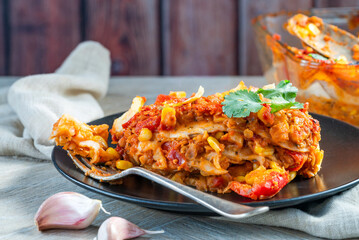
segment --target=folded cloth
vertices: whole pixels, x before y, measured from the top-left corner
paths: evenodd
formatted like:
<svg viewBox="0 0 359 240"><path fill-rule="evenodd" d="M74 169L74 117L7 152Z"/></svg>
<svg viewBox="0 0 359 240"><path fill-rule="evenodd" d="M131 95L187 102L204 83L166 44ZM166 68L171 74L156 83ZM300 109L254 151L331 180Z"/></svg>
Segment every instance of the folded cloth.
<svg viewBox="0 0 359 240"><path fill-rule="evenodd" d="M272 210L264 214L254 216L246 219L236 220L242 223L258 224L263 225L289 228L299 230L310 234L314 236L332 239L339 239L354 238L358 239L359 235L359 184L353 188L335 196L316 202L308 203L298 208L286 208L278 210ZM223 220L229 220L227 219L219 218ZM269 238L273 240L278 238Z"/></svg>
<svg viewBox="0 0 359 240"><path fill-rule="evenodd" d="M67 113L84 122L87 122L103 116L103 112L97 100L105 96L107 91L110 72L110 62L109 51L96 42L89 41L80 44L69 56L55 73L35 75L25 77L15 82L8 90L7 98L9 105L6 104L6 99L0 99L0 109L2 110L0 114L0 155L24 155L42 159L50 159L54 143L49 138L53 124L60 118L62 114Z"/></svg>

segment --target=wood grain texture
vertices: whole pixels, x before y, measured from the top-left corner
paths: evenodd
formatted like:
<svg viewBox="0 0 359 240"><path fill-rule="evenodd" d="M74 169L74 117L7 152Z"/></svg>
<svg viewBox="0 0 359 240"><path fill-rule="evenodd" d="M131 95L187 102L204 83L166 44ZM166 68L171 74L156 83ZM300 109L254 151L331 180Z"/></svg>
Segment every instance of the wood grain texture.
<svg viewBox="0 0 359 240"><path fill-rule="evenodd" d="M314 6L317 7L321 8L328 7L359 7L359 0L348 0L342 1L324 0L315 0L314 2Z"/></svg>
<svg viewBox="0 0 359 240"><path fill-rule="evenodd" d="M53 0L49 1L45 0L9 0L10 13L9 20L11 29L10 34L10 75L25 75L37 73L52 72L57 68L71 51L80 41L80 27L79 12L80 0Z"/></svg>
<svg viewBox="0 0 359 240"><path fill-rule="evenodd" d="M163 70L165 75L237 75L237 2L233 0L224 0L220 1L214 0L172 0L170 1L163 1L162 11L163 37Z"/></svg>
<svg viewBox="0 0 359 240"><path fill-rule="evenodd" d="M4 9L4 1L0 1L0 75L5 75L6 73L6 69L5 60L6 56L5 49L5 38L4 21L4 15L3 17Z"/></svg>
<svg viewBox="0 0 359 240"><path fill-rule="evenodd" d="M50 162L39 162L31 158L0 156L0 167L8 169L2 176L2 184L0 188L0 212L4 214L0 220L0 239L23 240L75 240L94 239L102 222L112 216L116 216L124 218L147 230L164 230L164 233L140 238L144 240L153 239L159 240L178 239L214 240L221 239L240 239L254 240L259 239L270 239L274 240L285 239L299 240L304 239L319 239L299 231L268 226L253 225L213 219L205 216L194 216L145 208L131 203L117 200L89 191L74 184L59 174ZM84 230L54 229L41 232L37 230L34 221L34 215L43 201L55 193L68 191L80 193L90 198L101 200L105 209L111 213L110 217L101 211L93 223Z"/></svg>
<svg viewBox="0 0 359 240"><path fill-rule="evenodd" d="M312 8L312 0L303 0L299 1L293 0L258 0L254 1L246 0L240 0L239 16L240 16L239 23L240 21L240 42L239 40L240 48L239 53L240 59L239 61L240 75L262 75L262 71L254 41L254 34L251 25L251 19L258 15L273 12L277 12L283 10L288 10L292 11L297 10L304 10Z"/></svg>
<svg viewBox="0 0 359 240"><path fill-rule="evenodd" d="M156 75L160 74L159 33L158 0L110 0L106 1L100 0L93 0L91 1L86 1L86 13L87 17L85 35L86 39L98 41L111 50L112 61L112 75Z"/></svg>
<svg viewBox="0 0 359 240"><path fill-rule="evenodd" d="M259 61L250 20L260 14L285 10L291 10L308 9L312 7L359 7L359 0L336 1L332 0L254 0L139 0L54 0L50 1L42 0L0 0L0 75L24 75L54 71L77 44L84 39L94 40L101 43L111 51L112 59L112 75L261 75L262 71Z"/></svg>

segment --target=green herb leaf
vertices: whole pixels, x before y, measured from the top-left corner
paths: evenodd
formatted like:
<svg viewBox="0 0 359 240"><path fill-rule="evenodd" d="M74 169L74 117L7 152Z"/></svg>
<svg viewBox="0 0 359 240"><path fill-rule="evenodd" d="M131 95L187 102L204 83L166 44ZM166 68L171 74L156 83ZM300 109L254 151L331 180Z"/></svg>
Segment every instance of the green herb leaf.
<svg viewBox="0 0 359 240"><path fill-rule="evenodd" d="M263 96L264 97L270 99L281 97L285 100L290 102L294 102L297 92L298 91L296 87L292 86L292 84L288 81L290 80L283 80L273 89L266 89L266 90L261 88L257 90L257 93L261 93Z"/></svg>
<svg viewBox="0 0 359 240"><path fill-rule="evenodd" d="M267 103L270 104L271 108L271 113L274 113L280 110L285 109L291 109L289 108L296 109L302 109L304 104L292 101L288 101L281 97L275 97L270 100L272 101Z"/></svg>
<svg viewBox="0 0 359 240"><path fill-rule="evenodd" d="M262 102L259 97L257 93L246 90L237 90L239 91L232 92L225 96L225 100L222 102L223 108L222 108L224 113L229 117L247 117L252 112L258 112L262 107Z"/></svg>
<svg viewBox="0 0 359 240"><path fill-rule="evenodd" d="M283 109L302 109L304 104L295 102L295 98L298 90L287 80L283 80L273 89L263 89L261 88L254 92L246 90L239 90L230 93L223 98L225 99L222 103L223 107L222 108L223 112L229 117L245 117L249 116L251 112L258 112L263 106L263 104L269 104L272 110L270 111L273 113ZM268 99L268 101L261 101L259 94L262 94L265 99Z"/></svg>
<svg viewBox="0 0 359 240"><path fill-rule="evenodd" d="M311 53L309 54L307 55L313 58L313 59L325 61L329 59L319 54Z"/></svg>

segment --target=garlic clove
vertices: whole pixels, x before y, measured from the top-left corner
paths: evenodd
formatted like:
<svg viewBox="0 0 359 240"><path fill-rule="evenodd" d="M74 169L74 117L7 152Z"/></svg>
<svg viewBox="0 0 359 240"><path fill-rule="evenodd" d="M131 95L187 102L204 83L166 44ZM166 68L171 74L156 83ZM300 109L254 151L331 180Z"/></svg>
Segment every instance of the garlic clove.
<svg viewBox="0 0 359 240"><path fill-rule="evenodd" d="M155 234L164 233L164 231L163 230L157 231L150 231L142 229L136 225L130 222L125 219L118 217L110 217L102 223L98 231L98 234L96 240L118 240L129 239L141 236L145 234Z"/></svg>
<svg viewBox="0 0 359 240"><path fill-rule="evenodd" d="M69 229L82 229L87 227L91 224L98 214L101 208L105 213L107 213L102 207L101 201L89 198L81 194L73 192L62 192L55 194L44 201L39 208L35 216L35 222L37 226L39 231L56 228Z"/></svg>

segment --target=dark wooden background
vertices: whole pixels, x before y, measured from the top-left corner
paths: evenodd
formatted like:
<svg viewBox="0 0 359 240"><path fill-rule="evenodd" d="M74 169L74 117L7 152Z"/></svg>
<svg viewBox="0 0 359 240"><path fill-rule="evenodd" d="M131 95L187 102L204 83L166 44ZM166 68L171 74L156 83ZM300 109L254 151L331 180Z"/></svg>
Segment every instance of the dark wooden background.
<svg viewBox="0 0 359 240"><path fill-rule="evenodd" d="M258 14L283 10L303 10L315 7L359 6L359 0L197 0L0 0L0 75L24 75L50 72L54 71L78 43L85 40L96 40L112 51L112 75L258 75L262 73L254 43L250 20Z"/></svg>

